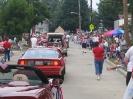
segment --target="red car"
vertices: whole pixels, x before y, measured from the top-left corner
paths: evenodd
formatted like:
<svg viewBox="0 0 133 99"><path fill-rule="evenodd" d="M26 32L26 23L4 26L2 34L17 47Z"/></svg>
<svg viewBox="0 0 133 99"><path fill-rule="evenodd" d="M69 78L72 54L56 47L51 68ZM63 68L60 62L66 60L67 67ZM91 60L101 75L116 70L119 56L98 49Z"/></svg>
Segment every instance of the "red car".
<svg viewBox="0 0 133 99"><path fill-rule="evenodd" d="M57 78L62 78L60 79L64 80L65 69L66 65L65 67L66 63L66 58L64 57L59 49L52 47L54 48L46 48L40 47L42 48L36 47L38 48L30 48L22 55L23 56L19 58L21 59L19 59L17 64L24 65L28 65L35 66L43 71L48 77Z"/></svg>
<svg viewBox="0 0 133 99"><path fill-rule="evenodd" d="M4 42L0 42L0 53L4 53L4 49L3 46Z"/></svg>
<svg viewBox="0 0 133 99"><path fill-rule="evenodd" d="M34 66L22 66L24 67L17 65L8 65L8 67L7 68L3 70L1 66L0 70L0 74L1 73L3 73L3 75L1 74L0 77L0 99L63 99L63 96L62 91L59 85L63 82L60 79L58 83L56 79L48 79L44 73L41 70Z"/></svg>

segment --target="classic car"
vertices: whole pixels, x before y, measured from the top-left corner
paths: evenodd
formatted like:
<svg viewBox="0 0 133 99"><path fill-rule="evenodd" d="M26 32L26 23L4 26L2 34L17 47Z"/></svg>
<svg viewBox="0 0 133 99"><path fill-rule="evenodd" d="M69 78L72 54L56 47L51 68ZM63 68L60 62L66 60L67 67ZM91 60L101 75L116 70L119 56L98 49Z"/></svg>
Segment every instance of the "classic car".
<svg viewBox="0 0 133 99"><path fill-rule="evenodd" d="M9 66L5 69L0 68L0 73L4 73L2 74L4 75L0 74L0 99L63 99L63 96L62 91L60 85L61 83L62 85L62 80L58 79L48 79L44 73L41 70L34 66L27 66L11 65L7 65ZM10 68L10 72L9 70Z"/></svg>
<svg viewBox="0 0 133 99"><path fill-rule="evenodd" d="M28 65L35 66L40 69L49 77L59 78L64 80L65 71L66 59L62 54L60 50L54 47L52 48L48 48L39 47L35 48L29 48L19 59L17 64L24 65Z"/></svg>
<svg viewBox="0 0 133 99"><path fill-rule="evenodd" d="M47 42L47 46L50 47L51 46L55 46L59 48L60 48L61 52L66 56L67 56L67 44L63 37L64 37L64 33L47 33L48 38Z"/></svg>

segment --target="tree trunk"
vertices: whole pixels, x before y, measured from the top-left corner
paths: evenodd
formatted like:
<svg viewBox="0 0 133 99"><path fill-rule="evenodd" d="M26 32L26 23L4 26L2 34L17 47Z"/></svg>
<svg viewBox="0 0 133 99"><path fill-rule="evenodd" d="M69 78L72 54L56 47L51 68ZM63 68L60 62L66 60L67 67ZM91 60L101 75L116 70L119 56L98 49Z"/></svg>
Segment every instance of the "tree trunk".
<svg viewBox="0 0 133 99"><path fill-rule="evenodd" d="M131 36L133 42L133 12L130 14L132 15L131 20Z"/></svg>
<svg viewBox="0 0 133 99"><path fill-rule="evenodd" d="M35 32L35 26L32 26L32 34L36 33Z"/></svg>

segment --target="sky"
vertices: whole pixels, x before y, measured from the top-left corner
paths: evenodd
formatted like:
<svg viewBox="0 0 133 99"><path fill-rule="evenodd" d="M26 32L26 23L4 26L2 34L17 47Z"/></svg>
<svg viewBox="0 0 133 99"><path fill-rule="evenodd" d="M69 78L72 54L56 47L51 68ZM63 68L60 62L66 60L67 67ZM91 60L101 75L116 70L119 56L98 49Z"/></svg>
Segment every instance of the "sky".
<svg viewBox="0 0 133 99"><path fill-rule="evenodd" d="M92 8L96 10L98 8L96 4L97 3L99 3L99 0L92 0ZM88 0L88 4L90 5L90 0Z"/></svg>

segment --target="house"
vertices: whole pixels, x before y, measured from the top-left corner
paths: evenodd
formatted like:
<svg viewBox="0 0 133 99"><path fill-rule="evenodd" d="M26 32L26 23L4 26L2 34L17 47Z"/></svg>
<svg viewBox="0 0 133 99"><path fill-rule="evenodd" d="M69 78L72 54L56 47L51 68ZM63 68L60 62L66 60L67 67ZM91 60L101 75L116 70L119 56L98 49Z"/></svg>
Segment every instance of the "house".
<svg viewBox="0 0 133 99"><path fill-rule="evenodd" d="M124 15L119 15L119 20L114 21L114 29L121 29L121 28L124 24ZM129 24L131 21L131 17L133 16L129 15L128 14L128 18Z"/></svg>
<svg viewBox="0 0 133 99"><path fill-rule="evenodd" d="M52 24L47 18L43 23L39 23L39 24L35 26L35 32L38 33L45 33L49 32L49 25Z"/></svg>

